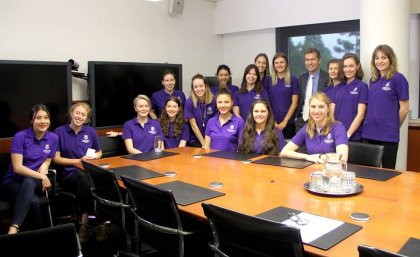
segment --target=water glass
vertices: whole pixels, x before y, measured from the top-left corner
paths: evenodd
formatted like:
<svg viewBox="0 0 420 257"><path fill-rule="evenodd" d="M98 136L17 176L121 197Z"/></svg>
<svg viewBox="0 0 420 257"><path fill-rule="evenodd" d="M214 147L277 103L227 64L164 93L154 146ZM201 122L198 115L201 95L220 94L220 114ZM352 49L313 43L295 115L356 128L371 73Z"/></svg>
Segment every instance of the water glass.
<svg viewBox="0 0 420 257"><path fill-rule="evenodd" d="M341 179L337 176L332 176L329 180L329 192L332 193L341 193L342 190L341 185Z"/></svg>
<svg viewBox="0 0 420 257"><path fill-rule="evenodd" d="M322 172L320 171L314 171L316 172L312 172L310 178L310 189L314 191L318 191L318 192L322 191L323 187L323 179Z"/></svg>
<svg viewBox="0 0 420 257"><path fill-rule="evenodd" d="M355 173L353 172L345 172L343 177L342 180L342 187L344 192L349 193L350 193L355 190L356 185L355 178Z"/></svg>
<svg viewBox="0 0 420 257"><path fill-rule="evenodd" d="M154 138L154 151L158 153L162 152L163 144L162 137L160 135L156 135Z"/></svg>

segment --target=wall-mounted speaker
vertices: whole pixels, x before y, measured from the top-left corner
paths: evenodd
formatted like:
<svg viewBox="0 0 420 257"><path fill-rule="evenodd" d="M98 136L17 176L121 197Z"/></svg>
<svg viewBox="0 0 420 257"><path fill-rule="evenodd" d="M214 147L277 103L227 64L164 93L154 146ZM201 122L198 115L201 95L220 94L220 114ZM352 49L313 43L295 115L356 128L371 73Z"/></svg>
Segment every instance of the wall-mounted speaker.
<svg viewBox="0 0 420 257"><path fill-rule="evenodd" d="M181 14L183 13L184 1L185 0L170 0L169 3L169 13L172 14Z"/></svg>

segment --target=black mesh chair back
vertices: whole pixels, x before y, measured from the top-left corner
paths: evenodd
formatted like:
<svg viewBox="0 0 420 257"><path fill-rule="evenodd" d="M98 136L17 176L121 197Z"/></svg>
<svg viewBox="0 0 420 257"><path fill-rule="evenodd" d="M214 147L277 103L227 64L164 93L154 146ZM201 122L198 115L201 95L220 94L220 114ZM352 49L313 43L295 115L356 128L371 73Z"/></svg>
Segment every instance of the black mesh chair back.
<svg viewBox="0 0 420 257"><path fill-rule="evenodd" d="M20 256L43 257L74 257L81 256L81 248L74 224L68 223L69 224L60 225L48 228L17 233L18 234L6 235L0 235L0 247L3 256Z"/></svg>
<svg viewBox="0 0 420 257"><path fill-rule="evenodd" d="M102 152L102 158L117 156L123 155L128 153L127 152L124 143L121 137L109 137L105 135L102 135L98 137Z"/></svg>
<svg viewBox="0 0 420 257"><path fill-rule="evenodd" d="M383 154L383 145L378 145L360 142L349 141L348 147L349 147L348 159L348 163L359 165L369 166L376 167L381 167L382 158Z"/></svg>
<svg viewBox="0 0 420 257"><path fill-rule="evenodd" d="M299 257L304 256L304 249L299 229L279 223L243 214L209 204L203 203L202 205L211 227L213 234L213 244L209 244L211 249L219 256L240 257L268 257L272 256Z"/></svg>
<svg viewBox="0 0 420 257"><path fill-rule="evenodd" d="M378 249L374 247L365 245L359 245L358 248L359 253L359 257L407 257L407 256L389 252L384 250Z"/></svg>
<svg viewBox="0 0 420 257"><path fill-rule="evenodd" d="M165 190L145 183L140 181L136 181L126 177L122 177L124 184L128 191L133 207L133 212L138 223L137 231L140 241L147 243L160 251L165 255L176 256L184 256L184 246L185 240L184 236L193 234L193 232L185 232L183 228L175 200L171 191Z"/></svg>

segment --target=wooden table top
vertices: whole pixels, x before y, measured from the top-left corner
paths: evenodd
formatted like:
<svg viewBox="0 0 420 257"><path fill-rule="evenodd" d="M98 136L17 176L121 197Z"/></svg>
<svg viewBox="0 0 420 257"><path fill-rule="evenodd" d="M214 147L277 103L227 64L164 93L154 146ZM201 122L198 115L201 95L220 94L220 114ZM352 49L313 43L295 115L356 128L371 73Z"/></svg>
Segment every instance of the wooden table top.
<svg viewBox="0 0 420 257"><path fill-rule="evenodd" d="M145 162L116 157L90 161L97 164L106 162L110 164L109 169L122 166L137 165L159 172L176 171L176 177L162 177L150 179L144 181L151 184L158 184L177 180L208 188L209 183L215 181L222 182L225 186L212 190L223 191L226 195L208 200L206 202L251 215L256 215L279 206L283 206L342 221L363 226L363 228L327 251L321 250L311 246L305 245L305 250L312 255L339 257L358 257L357 245L362 244L370 245L394 252L398 251L410 237L420 238L420 173L404 171L399 175L385 182L366 179L357 178L357 182L364 186L364 190L361 194L344 197L328 197L315 195L306 191L303 186L309 179L310 173L317 170L322 170L323 165L315 164L303 169L297 169L257 164L245 164L240 161L223 159L205 156L201 158L193 158L193 154L202 154L211 151L202 149L186 147L166 150L181 153L170 157ZM201 219L206 219L200 203L184 206L178 208ZM353 220L348 216L354 212L362 212L370 214L371 220L362 222Z"/></svg>

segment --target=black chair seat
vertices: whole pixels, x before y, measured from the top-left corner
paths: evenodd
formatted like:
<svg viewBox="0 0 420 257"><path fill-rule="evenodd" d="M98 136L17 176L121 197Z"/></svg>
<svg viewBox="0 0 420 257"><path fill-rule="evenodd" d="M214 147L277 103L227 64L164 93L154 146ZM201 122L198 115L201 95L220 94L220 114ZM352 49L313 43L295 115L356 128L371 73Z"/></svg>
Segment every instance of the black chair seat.
<svg viewBox="0 0 420 257"><path fill-rule="evenodd" d="M349 147L348 159L348 163L359 165L377 167L381 167L383 152L383 145L378 145L360 142L349 141L348 147Z"/></svg>
<svg viewBox="0 0 420 257"><path fill-rule="evenodd" d="M375 248L375 247L364 245L359 245L358 248L359 253L359 257L406 257L408 256L398 254Z"/></svg>

